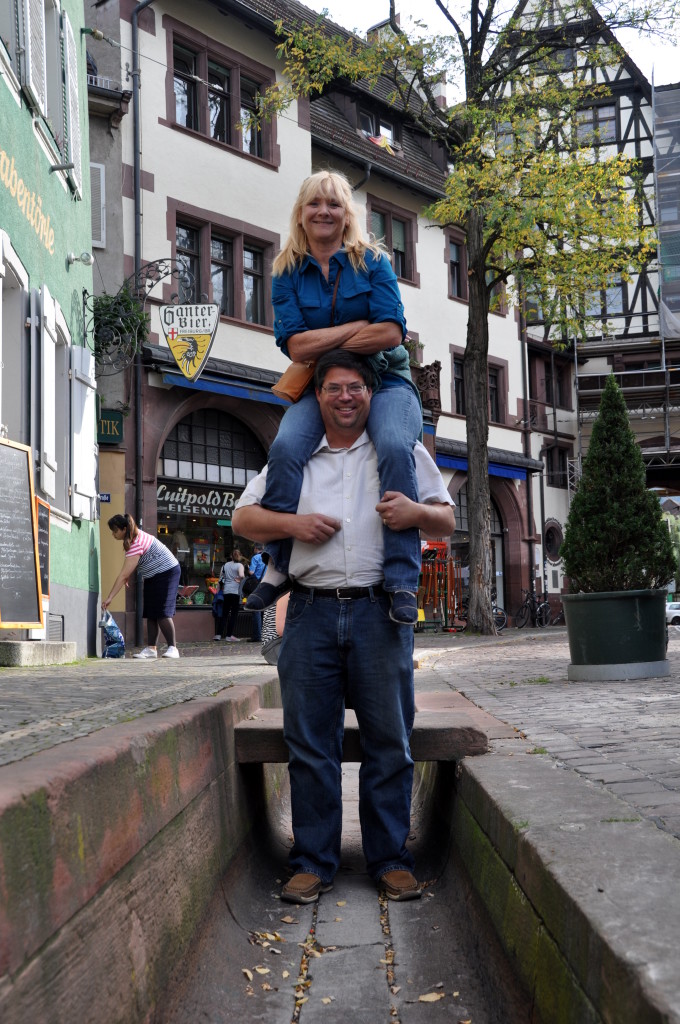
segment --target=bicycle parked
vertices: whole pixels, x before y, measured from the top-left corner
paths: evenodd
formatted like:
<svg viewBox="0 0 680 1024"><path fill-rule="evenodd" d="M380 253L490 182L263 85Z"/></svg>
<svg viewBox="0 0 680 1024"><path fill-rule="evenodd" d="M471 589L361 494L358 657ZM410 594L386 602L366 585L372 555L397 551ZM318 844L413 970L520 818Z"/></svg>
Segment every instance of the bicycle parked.
<svg viewBox="0 0 680 1024"><path fill-rule="evenodd" d="M501 632L507 625L508 617L506 611L494 603L492 606L492 612L497 632ZM457 628L461 631L467 628L468 610L468 597L466 596L460 601L460 614L457 619L461 624ZM496 601L496 592L494 587L491 595L492 601Z"/></svg>
<svg viewBox="0 0 680 1024"><path fill-rule="evenodd" d="M534 625L544 627L550 624L552 615L550 606L547 600L541 599L534 593L523 588L522 592L524 599L522 604L514 617L517 628L522 628L530 622Z"/></svg>

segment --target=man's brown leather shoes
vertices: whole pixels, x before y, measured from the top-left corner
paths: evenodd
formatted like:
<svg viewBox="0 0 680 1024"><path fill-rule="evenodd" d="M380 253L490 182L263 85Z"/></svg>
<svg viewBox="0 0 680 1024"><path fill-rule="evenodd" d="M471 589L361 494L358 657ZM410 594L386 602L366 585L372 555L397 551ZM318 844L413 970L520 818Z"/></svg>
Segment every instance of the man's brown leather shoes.
<svg viewBox="0 0 680 1024"><path fill-rule="evenodd" d="M283 887L281 893L281 899L290 902L301 904L316 902L320 893L328 892L333 888L332 883L328 884L323 883L319 876L313 873L299 872L292 877Z"/></svg>
<svg viewBox="0 0 680 1024"><path fill-rule="evenodd" d="M412 873L406 870L396 869L387 872L380 878L380 885L383 890L389 899L396 901L403 901L417 899L421 898L421 891L418 882Z"/></svg>

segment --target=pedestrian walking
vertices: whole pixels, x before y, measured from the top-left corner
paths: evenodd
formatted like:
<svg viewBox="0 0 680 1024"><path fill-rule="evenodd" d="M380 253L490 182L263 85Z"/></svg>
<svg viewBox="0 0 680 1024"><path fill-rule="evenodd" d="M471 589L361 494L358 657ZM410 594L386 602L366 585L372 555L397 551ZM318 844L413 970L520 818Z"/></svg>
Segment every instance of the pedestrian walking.
<svg viewBox="0 0 680 1024"><path fill-rule="evenodd" d="M218 630L213 639L217 641L222 640L229 642L237 642L238 638L235 634L240 604L240 593L242 584L245 578L245 571L240 550L233 549L230 561L224 563L220 573L219 582L223 597L222 616Z"/></svg>

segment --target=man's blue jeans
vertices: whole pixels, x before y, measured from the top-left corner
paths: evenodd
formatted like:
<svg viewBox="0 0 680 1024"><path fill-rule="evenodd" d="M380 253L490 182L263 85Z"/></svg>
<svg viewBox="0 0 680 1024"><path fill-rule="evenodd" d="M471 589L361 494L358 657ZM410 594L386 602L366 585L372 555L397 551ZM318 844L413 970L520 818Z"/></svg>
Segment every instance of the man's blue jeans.
<svg viewBox="0 0 680 1024"><path fill-rule="evenodd" d="M376 449L381 491L398 491L417 502L418 490L413 448L422 431L422 414L418 399L412 387L396 375L385 375L381 389L373 395L366 429ZM276 511L293 513L297 510L302 484L304 467L324 434L324 428L314 390L310 390L286 411L268 455L267 487L262 500L262 506ZM385 526L383 532L385 589L391 592L402 590L417 591L421 560L420 533L416 528L394 532ZM282 541L267 545L266 549L276 569L287 575L291 548L291 541Z"/></svg>
<svg viewBox="0 0 680 1024"><path fill-rule="evenodd" d="M359 778L359 806L362 841L369 875L376 881L391 869L413 870L413 860L405 845L409 833L413 766L408 743L414 720L413 629L389 620L390 599L378 585L367 598L341 600L292 592L278 660L284 715L284 736L288 746L294 845L289 858L293 870L316 873L325 884L332 881L340 863L342 815L341 768L345 697L355 710L359 725L363 755Z"/></svg>

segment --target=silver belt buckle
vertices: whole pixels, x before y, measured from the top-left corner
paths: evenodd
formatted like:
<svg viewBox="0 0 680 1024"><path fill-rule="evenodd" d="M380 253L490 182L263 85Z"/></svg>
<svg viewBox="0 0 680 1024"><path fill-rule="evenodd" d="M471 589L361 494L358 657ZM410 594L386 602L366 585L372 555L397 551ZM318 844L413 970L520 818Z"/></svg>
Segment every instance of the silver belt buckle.
<svg viewBox="0 0 680 1024"><path fill-rule="evenodd" d="M345 589L347 588L336 588L336 599L339 600L349 600L352 598L341 596L341 590Z"/></svg>

